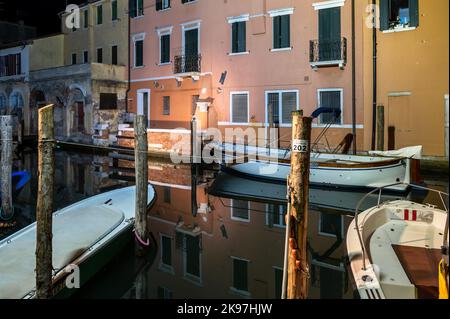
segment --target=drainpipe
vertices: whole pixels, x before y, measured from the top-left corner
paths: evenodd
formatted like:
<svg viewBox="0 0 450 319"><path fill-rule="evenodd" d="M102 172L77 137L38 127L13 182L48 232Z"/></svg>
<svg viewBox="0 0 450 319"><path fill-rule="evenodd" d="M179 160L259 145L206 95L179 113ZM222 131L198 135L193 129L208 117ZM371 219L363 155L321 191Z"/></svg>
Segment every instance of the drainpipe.
<svg viewBox="0 0 450 319"><path fill-rule="evenodd" d="M376 119L377 97L377 27L376 18L377 20L376 13L376 0L372 1L374 13L373 34L373 92L372 125L372 142L371 149L375 151L376 133Z"/></svg>
<svg viewBox="0 0 450 319"><path fill-rule="evenodd" d="M355 19L355 0L352 0L352 116L353 150L353 154L356 155L357 153L357 144L356 115L356 45L355 40L356 42Z"/></svg>
<svg viewBox="0 0 450 319"><path fill-rule="evenodd" d="M128 85L126 93L126 113L128 113L129 109L129 94L131 90L131 52L130 54L131 46L130 44L131 40L131 18L129 8L128 9L128 56Z"/></svg>

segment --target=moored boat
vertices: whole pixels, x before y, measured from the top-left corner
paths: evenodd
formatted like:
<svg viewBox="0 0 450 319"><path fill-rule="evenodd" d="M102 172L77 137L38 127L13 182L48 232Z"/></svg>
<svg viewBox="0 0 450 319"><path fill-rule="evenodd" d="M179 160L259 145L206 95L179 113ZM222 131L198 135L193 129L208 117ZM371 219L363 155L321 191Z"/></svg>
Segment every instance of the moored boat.
<svg viewBox="0 0 450 319"><path fill-rule="evenodd" d="M381 203L359 214L361 205L369 194L359 204L355 213L355 218L350 227L347 234L347 249L350 266L356 288L362 299L424 299L439 298L444 290L448 291L448 210L442 196L449 195L438 191L445 210L438 209L434 206L421 204L403 200ZM442 284L441 278L445 278L446 284ZM447 269L447 273L442 273L441 269Z"/></svg>
<svg viewBox="0 0 450 319"><path fill-rule="evenodd" d="M135 216L135 187L128 187L95 196L79 202L54 213L53 222L53 266L55 270L53 278L55 296L67 296L73 292L66 287L65 280L70 273L66 267L71 266L77 266L80 270L80 282L81 286L85 283L115 255L130 240ZM36 222L0 242L0 299L31 299L35 297L35 272ZM155 199L155 193L153 187L149 185L148 192L148 208L152 205Z"/></svg>
<svg viewBox="0 0 450 319"><path fill-rule="evenodd" d="M405 192L409 189L409 184L416 181L414 177L418 175L413 164L415 157L419 157L420 151L417 155L409 157L393 157L362 155L328 154L311 153L310 181L311 185L319 186L349 188L367 188L372 189L388 185L395 185L387 188L392 191ZM291 167L287 158L291 158L288 152L285 157L273 158L267 160L250 160L245 163L234 164L229 166L223 165L222 169L230 173L248 177L286 184L287 178L290 173Z"/></svg>

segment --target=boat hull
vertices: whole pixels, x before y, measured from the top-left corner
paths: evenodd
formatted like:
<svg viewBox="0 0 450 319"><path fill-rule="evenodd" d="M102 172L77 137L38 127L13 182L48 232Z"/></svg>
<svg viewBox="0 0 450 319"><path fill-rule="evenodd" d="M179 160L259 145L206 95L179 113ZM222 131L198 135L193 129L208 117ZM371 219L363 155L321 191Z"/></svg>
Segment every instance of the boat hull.
<svg viewBox="0 0 450 319"><path fill-rule="evenodd" d="M310 171L310 183L312 186L365 189L372 189L402 182L408 182L408 169L407 164L403 161L399 161L398 163L390 164L384 166L355 168L323 167L312 164ZM264 180L272 182L286 184L291 169L289 164L281 163L277 164L273 163L267 164L257 161L243 164L237 164L230 167L223 166L222 169L228 173L237 174L241 176ZM409 186L405 184L391 187L386 189L396 192L407 192Z"/></svg>

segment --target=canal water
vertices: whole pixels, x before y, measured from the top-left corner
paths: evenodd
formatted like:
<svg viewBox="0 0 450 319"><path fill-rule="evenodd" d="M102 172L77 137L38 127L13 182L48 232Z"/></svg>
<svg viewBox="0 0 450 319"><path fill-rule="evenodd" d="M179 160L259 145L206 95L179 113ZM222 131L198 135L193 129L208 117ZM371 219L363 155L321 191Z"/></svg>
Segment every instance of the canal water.
<svg viewBox="0 0 450 319"><path fill-rule="evenodd" d="M265 299L280 298L281 294L285 226L284 222L286 189L284 185L275 185L240 178L212 171L200 171L193 183L191 167L152 159L149 164L149 176L157 195L156 201L149 214L150 229L156 245L150 255L143 259L135 258L133 241L91 280L75 294L74 298L93 299L119 298L130 299L152 298L167 299L205 298L222 299L251 298ZM346 264L345 243L346 233L358 202L365 194L338 190L312 189L310 195L311 209L309 217L309 255L311 263L310 298L317 299L355 298L349 273ZM131 163L119 163L121 168L113 168L113 161L109 156L58 150L56 156L55 197L55 208L59 209L88 197L115 189L133 185L133 168ZM37 181L37 153L30 151L18 155L15 165L15 170L28 170L32 176L31 182L14 198L16 227L0 230L0 240L35 221L35 212ZM441 206L439 196L422 192L413 192L406 197L412 200ZM448 181L445 176L423 176L430 187L448 192ZM369 197L363 208L374 206L379 198ZM397 196L385 195L382 200L401 199ZM198 207L195 217L192 212L194 207Z"/></svg>

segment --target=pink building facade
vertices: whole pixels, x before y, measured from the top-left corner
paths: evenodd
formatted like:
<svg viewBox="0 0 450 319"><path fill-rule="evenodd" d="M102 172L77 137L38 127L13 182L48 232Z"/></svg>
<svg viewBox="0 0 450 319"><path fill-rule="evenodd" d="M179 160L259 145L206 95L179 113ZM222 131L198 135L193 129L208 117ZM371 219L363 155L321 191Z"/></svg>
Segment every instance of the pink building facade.
<svg viewBox="0 0 450 319"><path fill-rule="evenodd" d="M279 127L281 145L288 146L291 134L291 111L301 108L308 117L319 107L337 108L342 112L339 118L321 117L314 122L313 136L317 136L327 123L333 123L327 139L331 148L340 143L345 135L352 132L353 102L355 110L358 151L363 149L364 131L363 83L362 68L363 51L356 46L355 69L352 64L352 0L315 1L305 0L227 0L170 0L156 1L144 0L131 0L131 91L129 95L129 111L149 115L150 130L163 133L175 129L189 129L189 123L194 115L200 120L202 129L210 127L218 128L223 132L228 128L262 128L257 138L259 142L268 138L267 128L272 126ZM362 34L366 17L364 8L368 1L356 1L355 11L360 13L355 20L355 43L362 43ZM353 88L353 74L356 80Z"/></svg>

